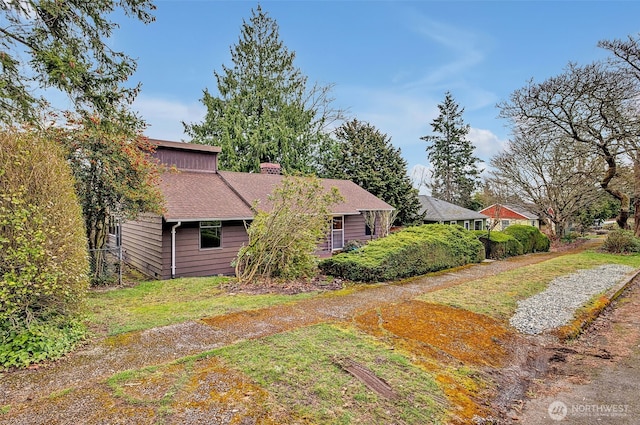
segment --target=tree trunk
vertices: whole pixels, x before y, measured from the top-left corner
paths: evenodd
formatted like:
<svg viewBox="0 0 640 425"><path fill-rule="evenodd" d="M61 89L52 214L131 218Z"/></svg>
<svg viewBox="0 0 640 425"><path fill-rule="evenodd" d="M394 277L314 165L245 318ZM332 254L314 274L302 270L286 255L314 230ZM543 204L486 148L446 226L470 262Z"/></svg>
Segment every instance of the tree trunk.
<svg viewBox="0 0 640 425"><path fill-rule="evenodd" d="M634 159L634 233L636 237L640 237L640 152L636 152Z"/></svg>
<svg viewBox="0 0 640 425"><path fill-rule="evenodd" d="M622 229L628 229L628 224L627 224L630 208L630 201L629 196L619 190L609 187L609 184L617 172L617 165L614 157L606 147L601 146L600 148L608 167L604 176L600 183L603 190L610 194L615 198L620 201L621 207L620 212L616 220L618 226Z"/></svg>

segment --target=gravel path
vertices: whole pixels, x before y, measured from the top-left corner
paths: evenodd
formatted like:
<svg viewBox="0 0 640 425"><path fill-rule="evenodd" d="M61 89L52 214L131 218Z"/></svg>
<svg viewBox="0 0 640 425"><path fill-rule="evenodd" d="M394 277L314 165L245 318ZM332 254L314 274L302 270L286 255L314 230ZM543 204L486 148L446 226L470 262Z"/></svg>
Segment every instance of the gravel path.
<svg viewBox="0 0 640 425"><path fill-rule="evenodd" d="M589 301L593 296L606 291L624 279L635 270L631 267L619 265L604 265L597 268L579 271L575 273L557 278L550 283L546 290L518 303L518 307L515 314L510 320L511 325L523 333L533 335L568 324L572 319L576 310Z"/></svg>

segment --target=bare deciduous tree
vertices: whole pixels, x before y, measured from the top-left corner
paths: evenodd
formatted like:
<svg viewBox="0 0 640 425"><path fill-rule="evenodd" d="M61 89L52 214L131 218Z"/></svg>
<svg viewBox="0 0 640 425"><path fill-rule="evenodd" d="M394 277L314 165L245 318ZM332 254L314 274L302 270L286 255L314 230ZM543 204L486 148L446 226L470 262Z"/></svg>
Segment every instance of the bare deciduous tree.
<svg viewBox="0 0 640 425"><path fill-rule="evenodd" d="M597 45L608 50L614 55L608 62L621 71L625 75L629 76L636 84L630 84L630 86L635 86L634 94L635 100L630 106L632 116L638 116L639 114L637 105L640 98L637 87L640 82L640 43L639 34L636 38L629 36L626 41L620 40L602 41ZM634 232L636 236L640 236L640 162L639 143L640 131L636 130L635 136L628 139L626 149L633 164L634 176L634 187L633 191L634 205Z"/></svg>
<svg viewBox="0 0 640 425"><path fill-rule="evenodd" d="M556 135L552 132L541 134L529 132L520 127L520 130L509 143L506 150L492 158L491 163L494 170L492 173L499 181L508 182L511 188L516 191L525 202L536 206L536 213L551 223L556 236L563 236L567 222L581 210L585 208L598 197L599 191L597 185L599 172L602 168L602 160L588 145L573 143L562 135Z"/></svg>
<svg viewBox="0 0 640 425"><path fill-rule="evenodd" d="M510 119L514 130L525 129L539 135L554 133L597 154L605 165L598 178L600 187L620 201L621 208L617 221L621 228L626 228L629 215L630 203L630 196L611 183L616 175L621 157L626 151L629 141L637 139L638 123L637 114L631 113L636 91L624 73L600 63L594 63L586 66L569 64L564 72L541 83L530 82L524 87L514 92L509 101L499 104L501 117Z"/></svg>

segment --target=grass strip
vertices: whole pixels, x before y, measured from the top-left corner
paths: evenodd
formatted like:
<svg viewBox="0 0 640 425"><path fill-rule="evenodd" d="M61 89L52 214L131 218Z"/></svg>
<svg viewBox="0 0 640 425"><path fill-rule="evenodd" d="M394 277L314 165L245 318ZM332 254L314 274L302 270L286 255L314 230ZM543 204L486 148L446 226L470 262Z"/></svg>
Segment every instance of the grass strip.
<svg viewBox="0 0 640 425"><path fill-rule="evenodd" d="M579 253L559 257L540 263L531 265L506 272L488 278L484 278L472 281L453 287L421 295L418 299L425 301L444 304L469 310L474 312L491 316L500 320L507 320L515 313L518 301L534 295L544 290L552 279L584 269L590 269L605 264L620 264L640 268L640 255L616 255L589 250Z"/></svg>

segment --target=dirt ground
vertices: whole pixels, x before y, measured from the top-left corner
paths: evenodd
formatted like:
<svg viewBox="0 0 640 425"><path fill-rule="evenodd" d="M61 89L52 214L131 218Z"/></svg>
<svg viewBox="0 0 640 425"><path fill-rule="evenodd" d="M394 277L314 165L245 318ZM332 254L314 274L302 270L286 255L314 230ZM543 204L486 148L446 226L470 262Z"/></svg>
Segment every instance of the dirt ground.
<svg viewBox="0 0 640 425"><path fill-rule="evenodd" d="M535 380L527 392L528 400L511 412L509 423L533 425L562 423L586 425L593 424L631 425L640 423L640 279L636 278L623 294L606 309L578 339L561 344L551 344L546 346L548 361L547 373Z"/></svg>

